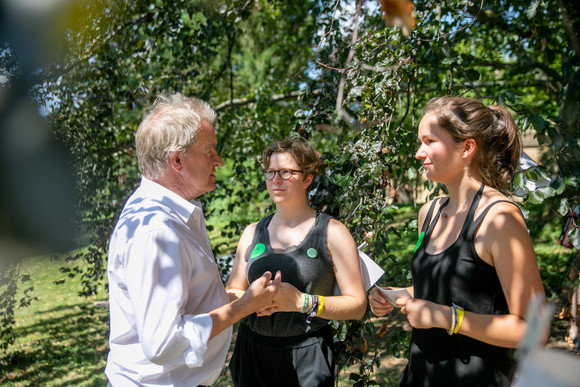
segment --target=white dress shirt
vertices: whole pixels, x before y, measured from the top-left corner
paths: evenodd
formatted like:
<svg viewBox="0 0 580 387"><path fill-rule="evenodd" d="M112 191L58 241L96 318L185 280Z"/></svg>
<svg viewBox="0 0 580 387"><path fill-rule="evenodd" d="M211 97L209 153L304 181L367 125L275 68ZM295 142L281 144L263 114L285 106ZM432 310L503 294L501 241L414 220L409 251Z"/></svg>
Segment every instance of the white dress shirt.
<svg viewBox="0 0 580 387"><path fill-rule="evenodd" d="M186 200L155 182L142 178L141 185L127 201L112 235L109 247L108 266L110 321L110 349L105 372L113 387L136 386L192 386L213 384L222 370L231 340L232 328L227 329L208 342L213 324L208 312L229 302L210 247L200 202Z"/></svg>

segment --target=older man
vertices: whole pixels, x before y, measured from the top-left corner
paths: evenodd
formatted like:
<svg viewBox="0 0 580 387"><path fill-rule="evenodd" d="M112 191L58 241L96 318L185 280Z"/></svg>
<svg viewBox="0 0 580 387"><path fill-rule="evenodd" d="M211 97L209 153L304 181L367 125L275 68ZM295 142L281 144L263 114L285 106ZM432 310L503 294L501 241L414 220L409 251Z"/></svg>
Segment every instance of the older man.
<svg viewBox="0 0 580 387"><path fill-rule="evenodd" d="M198 99L175 94L169 97L160 97L138 128L136 135L137 156L142 178L140 186L127 201L113 233L109 247L108 268L110 311L110 351L105 372L111 386L193 386L213 384L221 372L231 340L232 324L270 303L278 289L281 274L272 279L271 273L266 273L252 285L243 297L230 303L219 274L208 239L201 204L194 199L215 188L215 169L223 164L216 150L217 141L213 126L215 114L208 104Z"/></svg>

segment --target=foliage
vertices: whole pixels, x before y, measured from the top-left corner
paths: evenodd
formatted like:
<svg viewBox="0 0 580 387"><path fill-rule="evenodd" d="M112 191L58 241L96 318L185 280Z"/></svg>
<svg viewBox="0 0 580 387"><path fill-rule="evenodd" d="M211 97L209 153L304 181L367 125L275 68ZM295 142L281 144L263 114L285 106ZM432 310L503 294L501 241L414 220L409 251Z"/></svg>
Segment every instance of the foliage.
<svg viewBox="0 0 580 387"><path fill-rule="evenodd" d="M578 203L579 155L579 88L578 7L571 1L503 1L416 1L417 26L407 38L400 29L386 26L374 1L313 0L297 2L275 0L241 1L98 1L74 3L61 44L52 62L35 75L42 87L35 89L35 99L44 105L54 101L49 118L57 139L66 145L73 158L80 197L75 207L90 235L89 249L67 259L78 262L84 285L80 293L88 296L97 292L104 282L104 260L109 235L125 200L138 183L133 138L141 113L159 93L183 92L209 101L219 114L217 122L220 155L227 161L214 192L203 198L214 238L235 239L246 224L259 218L270 209L260 177L259 155L268 142L292 135L303 135L323 154L324 166L311 201L319 209L325 205L350 228L356 242L368 241L372 255L387 269L389 283L410 284L408 261L411 252L395 257L385 248L400 235L416 229L416 222L397 224L398 203L418 198L425 189L433 196L441 188L421 180L414 154L416 146L415 134L423 106L432 97L448 94L464 95L509 107L523 132L533 136L545 149L542 166L522 171L514 181L514 188L526 189L522 207L545 204L549 218L565 216ZM351 340L364 340L365 321L347 324ZM372 364L362 366L358 379L370 384ZM236 246L220 242L215 255L230 255ZM549 186L539 187L529 184L540 176L553 178ZM576 248L580 247L580 230L573 226L571 236ZM362 359L363 353L351 352L350 356Z"/></svg>
<svg viewBox="0 0 580 387"><path fill-rule="evenodd" d="M569 39L576 39L575 33L568 34L561 14L566 13L574 22L572 30L577 31L578 16L571 3L558 6L550 2L489 2L478 4L467 2L416 2L418 26L408 39L399 30L383 28L378 15L366 15L365 21L353 27L362 36L352 45L340 29L325 28L328 43L319 51L322 75L306 90L316 90L323 80L339 89L334 93L312 94L301 97L307 104L302 110L300 126L314 133L321 118L338 114L344 120L334 124L350 129L349 135L339 139L340 150L328 165L326 172L337 179L342 188L336 200L343 205L342 217L357 238L366 238L373 251L379 252L393 234L391 211L397 194L404 194L410 183L417 183L414 135L422 108L431 97L447 94L465 95L510 108L521 128L534 134L540 144L549 149L542 161L547 171L540 167L522 171L514 181L514 189L528 188L527 181L538 181L540 176L554 176L550 186L529 188L523 206L533 206L543 202L562 216L566 215L578 200L578 98L576 94L580 51L573 49ZM540 266L549 281L548 294L558 297L569 258L556 259L552 256L540 255ZM372 367L362 368L359 380L367 384ZM580 231L576 227L572 236L576 248L580 247ZM399 272L391 259L385 266L390 274ZM405 280L395 284L406 285Z"/></svg>
<svg viewBox="0 0 580 387"><path fill-rule="evenodd" d="M0 347L4 352L15 339L13 328L15 322L14 315L16 309L29 306L32 301L36 299L33 293L34 288L29 285L30 275L21 273L22 266L22 262L18 261L4 267L0 271L0 328ZM21 292L17 293L19 287Z"/></svg>

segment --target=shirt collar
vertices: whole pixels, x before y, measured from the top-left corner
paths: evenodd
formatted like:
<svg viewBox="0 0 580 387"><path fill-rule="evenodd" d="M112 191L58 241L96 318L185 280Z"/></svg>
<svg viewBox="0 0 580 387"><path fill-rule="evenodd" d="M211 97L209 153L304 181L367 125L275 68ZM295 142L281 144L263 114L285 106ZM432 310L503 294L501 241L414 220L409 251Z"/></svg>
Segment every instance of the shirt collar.
<svg viewBox="0 0 580 387"><path fill-rule="evenodd" d="M147 178L142 176L140 188L145 195L156 198L162 203L168 206L174 211L186 222L196 213L202 216L203 212L201 202L194 200L188 201L176 193L161 185Z"/></svg>

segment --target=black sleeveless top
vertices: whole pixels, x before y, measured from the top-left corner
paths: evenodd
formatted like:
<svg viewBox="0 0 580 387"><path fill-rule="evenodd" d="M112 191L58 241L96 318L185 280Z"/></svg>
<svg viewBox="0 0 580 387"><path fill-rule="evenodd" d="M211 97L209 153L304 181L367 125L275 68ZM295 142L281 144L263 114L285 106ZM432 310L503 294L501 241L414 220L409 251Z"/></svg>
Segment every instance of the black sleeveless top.
<svg viewBox="0 0 580 387"><path fill-rule="evenodd" d="M268 227L273 215L263 218L257 225L253 241L250 247L251 255L248 259L246 272L248 281L250 284L269 270L273 275L280 269L283 281L291 284L304 293L328 296L332 296L336 280L334 274L333 265L327 245L327 228L331 216L317 212L314 225L301 244L286 251L275 251L271 246L268 231ZM295 312L278 312L268 316L258 317L255 313L246 317L242 320L251 330L262 335L284 337L301 335L307 333L306 314ZM317 331L329 322L324 319L315 316L310 323L311 332Z"/></svg>
<svg viewBox="0 0 580 387"><path fill-rule="evenodd" d="M464 224L456 241L444 251L437 254L429 254L424 250L442 210L448 203L448 198L442 203L433 220L431 218L437 201L433 201L424 222L411 264L414 290L414 297L449 306L454 303L471 312L500 315L509 313L506 301L495 268L484 262L477 254L474 244L474 235L490 208L497 203L510 201L502 200L491 203L474 221L474 214L483 192L483 184L473 200ZM437 328L429 329L412 329L409 361L400 384L402 386L507 386L510 382L510 377L514 364L512 358L513 350L495 346L458 334L450 336L446 330Z"/></svg>

